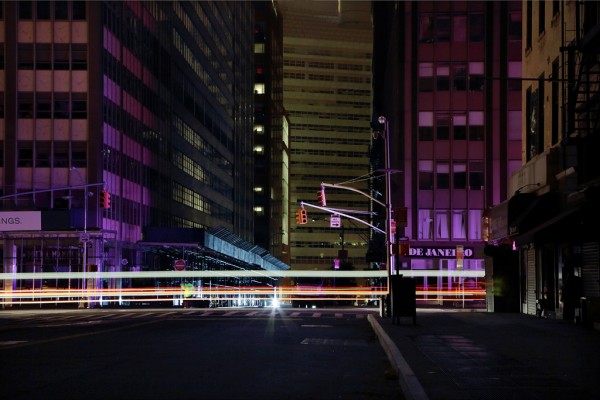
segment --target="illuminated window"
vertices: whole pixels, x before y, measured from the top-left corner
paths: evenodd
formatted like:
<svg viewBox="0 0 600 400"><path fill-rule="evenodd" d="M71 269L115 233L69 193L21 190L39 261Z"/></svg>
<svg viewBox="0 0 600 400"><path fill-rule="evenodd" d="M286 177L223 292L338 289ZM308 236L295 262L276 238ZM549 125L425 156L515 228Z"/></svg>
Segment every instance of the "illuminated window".
<svg viewBox="0 0 600 400"><path fill-rule="evenodd" d="M264 94L265 92L265 84L263 83L258 83L254 85L254 93L257 94Z"/></svg>
<svg viewBox="0 0 600 400"><path fill-rule="evenodd" d="M258 193L264 192L263 191L263 187L257 187L259 186L255 187L254 186L254 191Z"/></svg>
<svg viewBox="0 0 600 400"><path fill-rule="evenodd" d="M264 154L264 147L259 145L258 145L254 147L254 152L258 154Z"/></svg>

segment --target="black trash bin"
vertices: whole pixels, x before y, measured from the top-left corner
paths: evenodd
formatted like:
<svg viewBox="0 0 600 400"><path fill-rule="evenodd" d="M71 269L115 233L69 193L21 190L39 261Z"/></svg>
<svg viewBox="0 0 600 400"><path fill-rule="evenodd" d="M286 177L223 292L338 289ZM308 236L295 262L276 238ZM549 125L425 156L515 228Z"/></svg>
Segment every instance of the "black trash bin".
<svg viewBox="0 0 600 400"><path fill-rule="evenodd" d="M416 325L416 281L412 278L406 278L401 275L393 275L391 278L392 300L392 322L395 324L400 322L400 318L405 317L411 317L413 320L413 324Z"/></svg>

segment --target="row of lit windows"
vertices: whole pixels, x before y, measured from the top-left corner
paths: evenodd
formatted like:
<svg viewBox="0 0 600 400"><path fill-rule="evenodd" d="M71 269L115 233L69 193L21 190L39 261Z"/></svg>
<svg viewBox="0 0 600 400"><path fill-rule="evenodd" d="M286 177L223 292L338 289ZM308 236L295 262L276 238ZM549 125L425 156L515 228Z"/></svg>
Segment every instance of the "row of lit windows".
<svg viewBox="0 0 600 400"><path fill-rule="evenodd" d="M195 179L226 197L230 198L232 196L233 190L231 186L227 184L221 179L212 173L208 171L191 158L176 150L173 155L173 164Z"/></svg>
<svg viewBox="0 0 600 400"><path fill-rule="evenodd" d="M296 155L324 156L335 158L346 157L360 159L368 160L369 154L368 152L354 151L344 151L332 149L297 149L295 148L291 150L291 154Z"/></svg>
<svg viewBox="0 0 600 400"><path fill-rule="evenodd" d="M347 83L358 83L362 84L371 82L371 77L357 77L337 76L336 80L336 76L323 74L309 74L293 72L284 72L283 76L284 78L305 80L318 81L324 81L333 82L335 81Z"/></svg>
<svg viewBox="0 0 600 400"><path fill-rule="evenodd" d="M305 124L293 124L293 128L295 132L302 131L326 132L343 133L353 133L365 134L365 132L368 127L328 125Z"/></svg>
<svg viewBox="0 0 600 400"><path fill-rule="evenodd" d="M455 114L425 111L419 112L418 131L418 137L420 141L430 141L434 139L434 131L436 140L448 140L451 138L454 140L484 141L484 115L483 111L473 111L466 113L453 113Z"/></svg>
<svg viewBox="0 0 600 400"><path fill-rule="evenodd" d="M283 66L300 67L316 68L329 69L335 69L336 65L335 63L315 62L308 62L301 60L287 59L283 61ZM343 63L337 63L337 69L341 70L354 71L371 71L370 65L353 64Z"/></svg>
<svg viewBox="0 0 600 400"><path fill-rule="evenodd" d="M211 214L210 202L203 196L189 188L186 187L174 181L173 186L173 200L197 210L201 211L207 214Z"/></svg>
<svg viewBox="0 0 600 400"><path fill-rule="evenodd" d="M284 46L284 56L291 54L296 54L304 56L333 57L331 58L358 59L363 59L371 61L372 59L372 52L363 52L359 51L353 52L346 50L341 51L337 51L332 49L322 49L311 47L302 47Z"/></svg>
<svg viewBox="0 0 600 400"><path fill-rule="evenodd" d="M439 92L450 91L483 91L485 87L484 62L456 63L419 63L419 75L418 88L420 92L431 92L435 91ZM508 78L507 86L509 90L520 92L521 88L521 62L508 62Z"/></svg>
<svg viewBox="0 0 600 400"><path fill-rule="evenodd" d="M477 13L458 15L450 15L446 14L424 14L420 16L419 27L419 41L422 43L447 42L451 41L458 42L482 42L485 37L485 19L483 13Z"/></svg>
<svg viewBox="0 0 600 400"><path fill-rule="evenodd" d="M317 241L294 241L290 244L294 247L299 248L338 248L342 245L340 242L324 241L321 242ZM367 247L367 243L363 242L358 243L354 242L350 243L348 242L344 242L344 245L354 247L354 248Z"/></svg>
<svg viewBox="0 0 600 400"><path fill-rule="evenodd" d="M441 210L419 209L417 226L418 232L417 238L421 240L482 240L481 223L482 211L477 209L471 210Z"/></svg>
<svg viewBox="0 0 600 400"><path fill-rule="evenodd" d="M177 115L173 115L172 122L174 130L187 142L195 149L202 153L203 156L231 176L233 173L233 168L231 163L226 159L211 145L197 132L186 123Z"/></svg>
<svg viewBox="0 0 600 400"><path fill-rule="evenodd" d="M450 161L436 161L434 170L434 160L419 160L419 189L423 190L444 189L458 189L483 190L484 186L484 164L482 160L459 161L448 162Z"/></svg>
<svg viewBox="0 0 600 400"><path fill-rule="evenodd" d="M310 168L314 168L323 170L328 168L338 170L338 169L351 170L358 170L365 171L367 167L366 161L369 161L365 157L365 163L363 164L334 163L329 162L294 162L293 165L295 169Z"/></svg>
<svg viewBox="0 0 600 400"><path fill-rule="evenodd" d="M302 117L325 119L358 120L364 120L368 122L369 118L368 114L352 113L334 113L330 112L308 111L290 111L289 115L292 119L295 118L304 118Z"/></svg>
<svg viewBox="0 0 600 400"><path fill-rule="evenodd" d="M340 144L340 139L335 137L327 136L294 136L292 143L315 143ZM351 145L369 145L371 141L368 137L364 139L354 139L344 138L344 144Z"/></svg>

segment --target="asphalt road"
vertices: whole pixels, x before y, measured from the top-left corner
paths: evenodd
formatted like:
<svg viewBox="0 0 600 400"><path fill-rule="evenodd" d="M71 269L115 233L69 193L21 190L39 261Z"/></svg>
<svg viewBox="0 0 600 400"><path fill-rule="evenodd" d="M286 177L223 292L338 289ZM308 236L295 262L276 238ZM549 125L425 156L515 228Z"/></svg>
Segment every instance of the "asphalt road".
<svg viewBox="0 0 600 400"><path fill-rule="evenodd" d="M365 315L376 310L355 309L265 309L72 310L54 311L0 311L0 374L4 383L0 392L0 399L162 399L303 399L402 399L397 377L392 375L389 363Z"/></svg>

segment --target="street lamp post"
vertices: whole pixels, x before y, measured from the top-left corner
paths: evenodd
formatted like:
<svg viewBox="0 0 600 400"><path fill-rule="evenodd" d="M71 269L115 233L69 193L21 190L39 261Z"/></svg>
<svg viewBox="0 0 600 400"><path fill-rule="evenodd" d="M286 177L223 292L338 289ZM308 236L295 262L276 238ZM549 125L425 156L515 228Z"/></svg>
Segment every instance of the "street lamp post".
<svg viewBox="0 0 600 400"><path fill-rule="evenodd" d="M88 197L94 193L88 191L86 181L76 167L72 166L69 170L76 172L80 179L84 185L84 232L79 241L83 242L83 258L82 262L83 266L83 278L81 287L82 289L82 294L86 291L86 277L88 257L87 250L88 252L88 244L89 238L87 232L88 205ZM86 307L83 296L79 304L79 308L84 308Z"/></svg>
<svg viewBox="0 0 600 400"><path fill-rule="evenodd" d="M393 294L391 284L391 276L393 268L393 260L392 245L394 242L394 236L392 233L392 229L393 211L391 197L391 180L390 157L390 144L389 121L383 116L379 116L378 119L379 124L383 125L383 132L379 132L384 141L385 149L384 167L386 178L386 185L385 189L386 193L386 227L385 231L386 241L386 258L388 297L388 308L386 316L393 316Z"/></svg>

